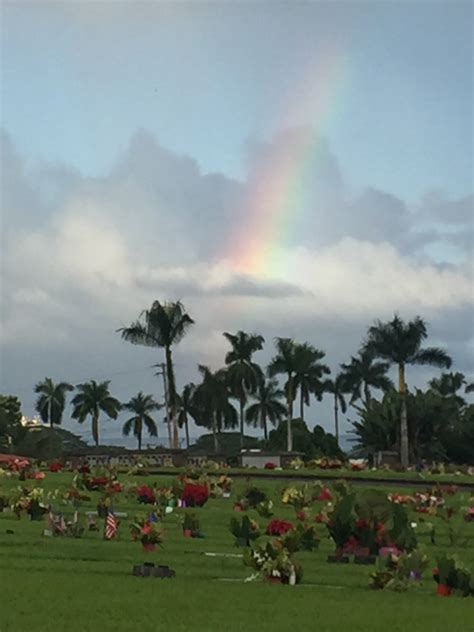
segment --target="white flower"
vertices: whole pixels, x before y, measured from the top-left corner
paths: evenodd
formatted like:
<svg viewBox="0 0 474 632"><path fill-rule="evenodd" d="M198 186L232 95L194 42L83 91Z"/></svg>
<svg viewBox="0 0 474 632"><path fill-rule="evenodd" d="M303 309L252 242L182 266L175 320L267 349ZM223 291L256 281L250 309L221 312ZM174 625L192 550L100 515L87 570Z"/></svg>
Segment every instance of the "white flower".
<svg viewBox="0 0 474 632"><path fill-rule="evenodd" d="M417 527L417 523L415 522L411 522L411 526L412 528L416 528Z"/></svg>

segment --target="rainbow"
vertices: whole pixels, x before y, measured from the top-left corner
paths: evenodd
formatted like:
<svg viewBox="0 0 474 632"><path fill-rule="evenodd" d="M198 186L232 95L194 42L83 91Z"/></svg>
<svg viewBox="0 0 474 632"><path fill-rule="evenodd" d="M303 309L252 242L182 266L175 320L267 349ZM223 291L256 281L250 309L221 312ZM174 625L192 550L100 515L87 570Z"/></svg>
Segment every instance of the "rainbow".
<svg viewBox="0 0 474 632"><path fill-rule="evenodd" d="M326 123L337 111L337 103L346 85L348 63L346 57L337 51L328 49L302 71L302 78L296 82L296 89L291 90L292 98L277 120L276 128L289 130L281 135L277 143L266 146L266 154L250 177L244 203L243 214L238 214L242 221L240 229L232 235L232 241L226 253L233 269L239 272L260 275L276 275L281 262L281 251L291 238L293 228L304 208L308 192L306 186L317 169L325 149L325 141L307 125L314 126L319 132L324 131Z"/></svg>

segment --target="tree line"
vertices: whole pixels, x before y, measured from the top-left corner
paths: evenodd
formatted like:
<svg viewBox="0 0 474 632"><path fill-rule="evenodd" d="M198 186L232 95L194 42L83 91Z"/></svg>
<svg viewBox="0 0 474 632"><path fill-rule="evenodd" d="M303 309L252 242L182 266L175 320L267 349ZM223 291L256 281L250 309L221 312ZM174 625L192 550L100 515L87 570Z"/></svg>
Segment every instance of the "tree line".
<svg viewBox="0 0 474 632"><path fill-rule="evenodd" d="M219 436L225 428L238 428L243 447L245 423L261 428L267 442L269 425L286 425L286 449L293 451L294 407L298 407L298 418L304 423L306 411L313 397L320 402L325 395L332 397L334 414L334 435L339 443L339 413L345 413L350 404L359 416L359 420L352 423L359 448L371 451L398 448L402 465L406 466L417 456L422 432L413 420L420 415L413 406L413 398L421 400L420 390L413 394L407 389L406 370L409 365L429 365L449 369L453 361L443 349L422 346L428 335L425 321L418 316L407 322L397 315L387 322L377 321L370 327L359 351L333 375L325 362L326 353L308 343L285 337L274 338L274 354L267 367L263 368L255 361L254 355L263 349L265 342L263 335L241 331L223 334L229 345L222 368L214 371L206 365L197 365L201 382L186 384L180 391L177 387L173 359L173 349L182 340L194 323L181 302L166 302L154 301L150 308L142 312L134 322L117 330L122 339L133 344L163 349L165 361L163 367L165 402L161 405L151 395L140 392L124 404L110 393L110 382L89 381L75 387L77 392L72 399L72 417L81 423L90 417L94 442L99 446L99 420L102 413L115 420L122 409L132 413L123 426L124 435L134 434L141 450L143 433L157 437L157 426L152 414L164 407L171 447L179 448L179 430L183 428L189 448L189 419L212 432L214 451L219 451ZM74 387L66 382L55 383L48 377L34 387L38 395L36 409L44 423L53 426L61 423L68 394ZM445 399L447 392L465 378L459 373L445 373L430 382L430 391ZM398 368L398 381L396 389L387 374L393 364ZM374 389L384 394L380 402L373 397ZM462 413L464 404L458 402L457 416ZM449 423L454 424L454 416L450 408ZM473 390L473 385L466 385L466 392Z"/></svg>

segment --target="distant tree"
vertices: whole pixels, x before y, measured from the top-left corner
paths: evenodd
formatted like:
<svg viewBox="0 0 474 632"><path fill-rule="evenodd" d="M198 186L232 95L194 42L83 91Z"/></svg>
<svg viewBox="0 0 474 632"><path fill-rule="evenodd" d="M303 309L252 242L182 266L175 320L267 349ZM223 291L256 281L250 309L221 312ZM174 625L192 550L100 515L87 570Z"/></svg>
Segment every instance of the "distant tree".
<svg viewBox="0 0 474 632"><path fill-rule="evenodd" d="M175 449L179 447L177 412L177 395L172 356L172 347L180 342L195 321L185 312L184 307L180 301L160 303L159 301L154 301L150 309L142 312L137 320L128 327L118 329L123 339L133 344L153 347L164 348L165 352L167 386L168 384L167 418L171 421L172 431L172 444Z"/></svg>
<svg viewBox="0 0 474 632"><path fill-rule="evenodd" d="M290 453L293 449L292 425L293 413L293 407L295 388L295 376L298 368L297 345L293 339L277 337L275 340L276 354L272 359L268 368L268 373L270 377L274 377L280 374L286 375L287 379L285 386L285 392L287 400L287 449Z"/></svg>
<svg viewBox="0 0 474 632"><path fill-rule="evenodd" d="M268 421L275 425L282 419L285 414L286 410L285 406L280 402L284 395L283 391L278 388L278 384L276 380L262 380L253 396L256 401L247 408L246 415L247 422L251 423L256 427L263 428L265 441L268 440Z"/></svg>
<svg viewBox="0 0 474 632"><path fill-rule="evenodd" d="M295 347L295 361L296 361L294 382L293 395L295 398L298 389L300 393L300 418L304 421L304 406L309 406L311 393L321 402L324 387L323 386L323 376L329 374L330 370L328 366L320 362L325 356L325 352L317 349L307 343L299 344L297 343Z"/></svg>
<svg viewBox="0 0 474 632"><path fill-rule="evenodd" d="M439 348L432 347L422 349L421 345L428 335L425 321L418 316L411 321L405 322L397 315L391 321L384 323L378 320L368 331L367 347L375 356L398 366L399 380L399 391L402 396L402 402L400 420L400 444L401 462L404 467L409 466L409 446L406 395L407 389L405 375L406 366L410 364L429 365L449 368L451 364L451 359L445 351Z"/></svg>
<svg viewBox="0 0 474 632"><path fill-rule="evenodd" d="M76 386L78 392L72 400L73 409L72 416L82 424L89 415L92 421L92 434L96 446L99 446L99 420L100 412L103 411L109 418L116 419L121 408L121 403L111 395L109 389L110 381L106 381L98 383L94 380Z"/></svg>
<svg viewBox="0 0 474 632"><path fill-rule="evenodd" d="M150 436L155 437L158 435L157 426L155 421L151 415L154 411L159 410L162 406L155 401L151 395L145 395L140 391L137 395L131 398L130 401L123 405L124 409L135 414L124 423L123 430L124 436L129 436L132 431L138 442L138 450L142 449L142 436L144 427Z"/></svg>
<svg viewBox="0 0 474 632"><path fill-rule="evenodd" d="M331 379L326 380L324 384L324 390L328 393L332 394L333 398L333 403L335 426L335 436L337 444L339 445L339 408L344 415L346 413L347 407L344 395L346 391L346 382L343 374L339 373L333 380Z"/></svg>
<svg viewBox="0 0 474 632"><path fill-rule="evenodd" d="M180 428L185 428L186 447L189 449L190 443L188 420L191 416L195 421L199 415L196 409L195 395L196 393L196 385L193 383L186 384L181 393L177 397L177 404L178 424Z"/></svg>
<svg viewBox="0 0 474 632"><path fill-rule="evenodd" d="M430 388L441 396L447 398L454 400L458 406L464 406L467 402L458 393L466 383L465 377L461 372L449 373L443 372L439 378L433 378L429 383ZM467 387L466 387L464 392L468 392Z"/></svg>
<svg viewBox="0 0 474 632"><path fill-rule="evenodd" d="M21 424L22 417L21 404L20 400L15 395L6 395L0 394L0 449L6 450L11 452L26 431Z"/></svg>
<svg viewBox="0 0 474 632"><path fill-rule="evenodd" d="M252 357L255 352L263 348L264 340L263 336L256 334L249 334L239 330L236 334L225 332L223 334L233 348L226 354L225 361L227 368L227 378L232 394L239 402L239 416L240 422L241 444L243 447L244 431L244 421L245 417L244 410L248 395L254 393L262 379L262 371L260 366L252 361Z"/></svg>
<svg viewBox="0 0 474 632"><path fill-rule="evenodd" d="M352 394L350 402L352 404L356 401L362 399L362 392L366 406L370 404L371 396L370 388L372 388L387 392L393 388L393 384L386 374L389 368L389 363L377 361L376 362L373 351L363 346L359 351L357 357L351 357L350 363L341 365L343 378L347 392Z"/></svg>
<svg viewBox="0 0 474 632"><path fill-rule="evenodd" d="M42 382L38 382L35 387L35 393L40 394L34 406L44 424L49 424L52 429L54 425L61 425L66 402L66 393L75 389L72 385L66 382L60 382L55 384L51 378L46 377Z"/></svg>
<svg viewBox="0 0 474 632"><path fill-rule="evenodd" d="M197 420L197 424L211 429L213 434L214 450L217 454L219 450L219 443L218 436L224 427L228 427L235 428L238 424L237 412L230 401L231 395L227 380L226 371L223 369L213 372L206 366L202 365L198 365L199 371L202 377L202 381L197 387L194 398Z"/></svg>

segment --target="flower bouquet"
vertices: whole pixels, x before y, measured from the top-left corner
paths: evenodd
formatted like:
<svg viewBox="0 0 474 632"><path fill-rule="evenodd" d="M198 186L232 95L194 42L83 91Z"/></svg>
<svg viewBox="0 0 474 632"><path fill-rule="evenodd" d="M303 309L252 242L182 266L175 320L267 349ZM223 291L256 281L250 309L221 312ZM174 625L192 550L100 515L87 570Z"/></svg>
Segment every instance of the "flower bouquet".
<svg viewBox="0 0 474 632"><path fill-rule="evenodd" d="M49 464L48 468L50 472L55 473L59 472L63 469L63 465L59 462L53 462Z"/></svg>
<svg viewBox="0 0 474 632"><path fill-rule="evenodd" d="M181 499L186 506L191 507L202 507L207 501L209 497L209 490L207 484L193 483L189 483L189 482L185 484L181 497Z"/></svg>
<svg viewBox="0 0 474 632"><path fill-rule="evenodd" d="M423 552L416 550L409 553L405 553L398 555L392 554L378 558L376 565L376 570L370 575L369 582L369 587L373 589L385 589L397 591L405 591L416 583L420 581L423 572L426 568L428 564L428 558Z"/></svg>
<svg viewBox="0 0 474 632"><path fill-rule="evenodd" d="M163 538L163 531L157 528L154 523L145 518L137 519L132 523L130 527L132 538L135 541L140 541L145 552L150 552L154 551L157 545L161 545Z"/></svg>
<svg viewBox="0 0 474 632"><path fill-rule="evenodd" d="M200 538L204 537L200 530L200 522L196 514L192 512L185 512L182 521L182 525L183 535L186 537Z"/></svg>
<svg viewBox="0 0 474 632"><path fill-rule="evenodd" d="M448 596L454 592L464 596L474 596L474 578L469 570L459 561L457 557L453 555L444 554L437 558L437 566L433 571L433 578L437 584L437 594L443 596Z"/></svg>
<svg viewBox="0 0 474 632"><path fill-rule="evenodd" d="M268 582L294 585L300 582L302 578L302 566L296 562L290 552L282 545L280 541L276 540L274 542L248 549L244 554L244 564L250 567L256 571L248 580L249 581L261 577Z"/></svg>
<svg viewBox="0 0 474 632"><path fill-rule="evenodd" d="M284 535L286 533L290 530L294 528L292 523L284 520L274 519L268 524L265 532L267 535L278 536Z"/></svg>
<svg viewBox="0 0 474 632"><path fill-rule="evenodd" d="M136 490L137 499L139 503L144 504L155 504L156 498L154 491L150 486L146 485L142 485L138 487L137 486Z"/></svg>

